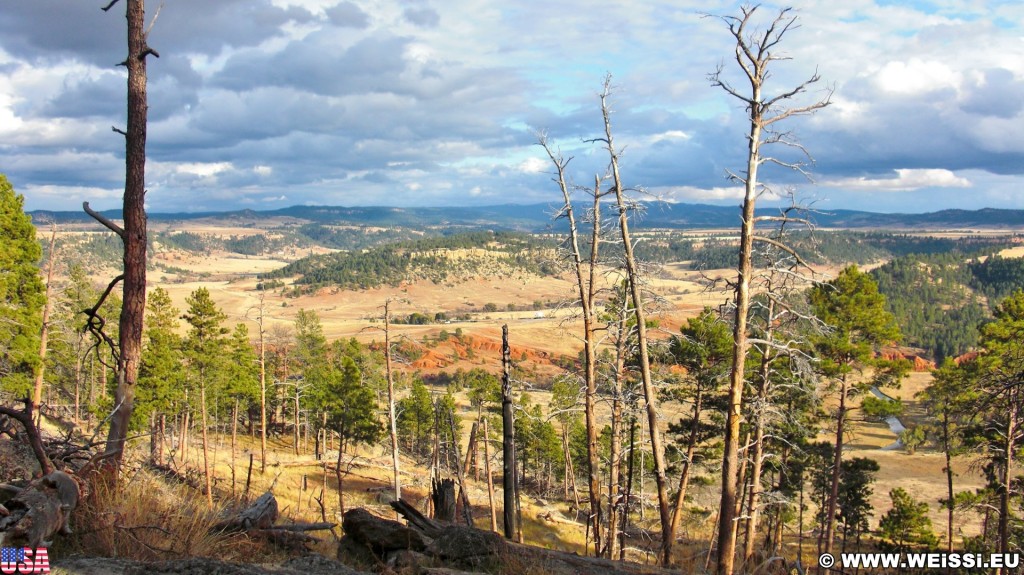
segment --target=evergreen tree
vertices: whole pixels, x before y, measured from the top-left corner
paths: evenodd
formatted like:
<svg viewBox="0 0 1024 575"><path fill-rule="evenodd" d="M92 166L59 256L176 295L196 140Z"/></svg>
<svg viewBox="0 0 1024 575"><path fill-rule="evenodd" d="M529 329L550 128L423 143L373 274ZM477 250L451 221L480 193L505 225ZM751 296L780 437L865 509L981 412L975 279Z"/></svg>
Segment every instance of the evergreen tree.
<svg viewBox="0 0 1024 575"><path fill-rule="evenodd" d="M186 300L190 308L182 317L191 326L185 343L186 355L190 368L190 374L198 384L200 395L200 409L201 413L205 487L208 504L212 507L212 478L210 469L208 436L209 430L207 402L208 391L222 382L225 374L225 335L228 330L221 325L227 315L217 307L206 288L197 288Z"/></svg>
<svg viewBox="0 0 1024 575"><path fill-rule="evenodd" d="M39 366L40 333L42 326L42 309L45 302L45 292L37 265L41 255L41 248L36 241L35 230L30 217L23 211L24 197L16 192L4 175L0 173L0 391L9 392L19 397L28 397L34 375Z"/></svg>
<svg viewBox="0 0 1024 575"><path fill-rule="evenodd" d="M184 355L184 342L177 332L179 326L178 319L180 311L174 307L166 290L158 286L150 295L146 319L146 342L140 366L138 393L132 419L134 427L139 428L149 422L154 436L152 457L159 463L162 458L161 451L163 428L160 424L173 409L174 404L182 404L185 380L183 369Z"/></svg>
<svg viewBox="0 0 1024 575"><path fill-rule="evenodd" d="M874 354L882 345L894 343L900 339L900 331L892 314L885 310L885 300L871 276L858 270L856 266L850 266L841 271L833 282L815 284L810 291L810 301L816 316L830 328L812 339L822 375L827 378L838 395L838 405L834 418L836 426L831 483L819 548L824 552L831 551L838 508L842 471L842 453L852 407L849 402L853 395L866 392L871 387L896 383L908 369L904 362L884 362L875 358ZM874 371L869 380L853 378L854 373L868 368Z"/></svg>
<svg viewBox="0 0 1024 575"><path fill-rule="evenodd" d="M428 458L431 450L430 445L430 436L434 418L433 407L429 392L420 377L415 377L410 388L409 394L398 402L398 413L397 420L399 437L406 444L405 451L421 459Z"/></svg>
<svg viewBox="0 0 1024 575"><path fill-rule="evenodd" d="M1006 553L1020 544L1019 531L1011 528L1016 506L1010 502L1018 490L1013 486L1021 480L1014 470L1024 438L1024 290L1018 290L998 305L995 311L995 321L985 325L981 331L980 344L984 351L975 360L963 366L978 398L967 408L978 415L977 425L967 431L966 436L971 445L983 450L988 460L985 471L991 487L998 496L998 552Z"/></svg>
<svg viewBox="0 0 1024 575"><path fill-rule="evenodd" d="M894 488L890 492L892 507L881 519L879 525L879 533L891 542L894 547L894 551L902 553L909 550L912 545L919 545L931 548L937 545L938 539L932 530L932 524L928 514L928 504L924 502L917 502L904 488Z"/></svg>
<svg viewBox="0 0 1024 575"><path fill-rule="evenodd" d="M718 414L725 410L726 398L721 389L728 377L731 365L733 339L731 326L720 319L714 311L706 306L699 316L688 319L679 336L672 337L670 351L676 364L685 368L686 373L681 382L669 391L671 399L690 405L688 412L675 423L669 423L669 433L677 436L678 448L682 454L680 478L670 528L671 537L679 526L689 484L694 473L694 465L712 454L719 455L721 447L719 441L724 429L724 419ZM714 417L708 417L706 413L715 413Z"/></svg>
<svg viewBox="0 0 1024 575"><path fill-rule="evenodd" d="M344 456L352 446L376 441L382 431L382 426L377 417L377 405L372 390L362 384L360 371L355 362L350 357L342 357L339 362L334 362L324 367L316 367L313 371L324 371L316 377L323 383L311 394L317 409L325 413L327 428L338 435L339 445L335 471L338 484L339 512L344 513L343 479L346 473L343 469Z"/></svg>

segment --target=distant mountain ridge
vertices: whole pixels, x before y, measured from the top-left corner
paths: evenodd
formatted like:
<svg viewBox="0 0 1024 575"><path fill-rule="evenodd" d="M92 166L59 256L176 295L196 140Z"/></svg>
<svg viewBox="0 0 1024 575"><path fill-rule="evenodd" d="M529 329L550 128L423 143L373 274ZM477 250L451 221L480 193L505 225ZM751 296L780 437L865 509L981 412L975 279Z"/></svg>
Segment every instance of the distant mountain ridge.
<svg viewBox="0 0 1024 575"><path fill-rule="evenodd" d="M485 228L537 232L561 227L551 217L558 207L552 204L510 204L474 207L422 207L402 208L394 207L294 206L272 210L258 211L250 209L217 212L149 213L151 221L184 221L204 219L251 221L266 218L284 217L324 224L430 228L442 227ZM985 208L977 210L948 209L934 212L916 214L894 213L890 214L851 210L837 210L810 213L810 217L819 227L862 229L868 228L885 229L1011 228L1024 227L1024 210ZM644 202L645 209L637 224L641 228L708 229L738 227L739 211L737 206L721 206L702 204ZM92 221L84 212L38 210L29 213L35 221L49 220L59 223L71 223ZM109 210L101 213L111 219L121 219L121 210ZM779 208L758 209L758 215L778 214Z"/></svg>

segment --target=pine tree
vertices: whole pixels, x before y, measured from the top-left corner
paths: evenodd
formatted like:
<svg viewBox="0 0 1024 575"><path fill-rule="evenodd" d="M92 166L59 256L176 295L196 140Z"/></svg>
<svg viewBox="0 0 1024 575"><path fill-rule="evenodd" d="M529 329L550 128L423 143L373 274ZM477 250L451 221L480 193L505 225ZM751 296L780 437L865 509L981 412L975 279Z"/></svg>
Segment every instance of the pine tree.
<svg viewBox="0 0 1024 575"><path fill-rule="evenodd" d="M42 309L45 302L45 293L37 265L41 255L41 248L36 241L35 230L30 218L23 210L24 198L16 192L4 175L0 174L0 389L27 399L34 375L39 366L39 341L42 324Z"/></svg>
<svg viewBox="0 0 1024 575"><path fill-rule="evenodd" d="M928 503L916 501L904 488L894 488L890 492L892 507L881 519L879 525L879 533L894 545L894 551L901 553L908 551L911 545L920 545L931 548L937 545L938 539L932 530L932 523L928 515Z"/></svg>
<svg viewBox="0 0 1024 575"><path fill-rule="evenodd" d="M313 388L311 395L317 409L326 414L326 428L338 434L339 444L335 472L338 486L339 506L339 513L344 514L343 479L347 472L343 468L344 456L351 447L376 441L383 431L377 412L377 404L372 390L362 384L361 374L354 360L347 356L327 366L312 368L317 374L320 385Z"/></svg>
<svg viewBox="0 0 1024 575"><path fill-rule="evenodd" d="M883 362L872 357L881 345L894 343L900 339L900 331L892 314L885 310L885 297L878 292L877 285L870 275L860 272L855 265L844 269L833 282L816 284L811 288L810 301L817 317L831 328L827 331L812 338L822 374L838 387L838 406L835 416L836 428L830 493L826 503L825 528L821 533L820 548L822 552L831 552L833 543L835 522L839 504L843 444L847 434L851 408L849 401L853 394L867 391L872 385L883 385L896 382L908 368L900 362ZM853 379L854 373L869 367L874 369L873 377L866 381Z"/></svg>
<svg viewBox="0 0 1024 575"><path fill-rule="evenodd" d="M159 464L162 459L162 443L166 416L176 404L181 406L185 381L183 369L184 357L184 342L177 332L179 325L179 310L174 307L167 291L159 286L149 296L146 324L146 342L140 366L138 397L132 418L137 428L149 419L153 436L151 457Z"/></svg>
<svg viewBox="0 0 1024 575"><path fill-rule="evenodd" d="M186 353L192 374L199 385L205 483L205 492L208 503L212 508L212 479L209 460L209 446L208 437L209 429L207 403L208 390L222 381L225 365L225 335L228 330L221 325L227 316L216 305L206 288L198 288L186 300L190 308L182 317L191 326L185 343Z"/></svg>

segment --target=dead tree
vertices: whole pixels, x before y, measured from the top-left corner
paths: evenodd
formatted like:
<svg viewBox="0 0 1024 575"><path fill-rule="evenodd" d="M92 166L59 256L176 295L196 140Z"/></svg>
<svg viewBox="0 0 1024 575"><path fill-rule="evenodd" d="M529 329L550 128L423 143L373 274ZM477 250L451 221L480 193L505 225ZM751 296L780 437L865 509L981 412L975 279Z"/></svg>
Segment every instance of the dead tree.
<svg viewBox="0 0 1024 575"><path fill-rule="evenodd" d="M752 256L755 241L772 242L755 235L755 208L757 199L766 189L758 180L758 168L767 161L805 174L801 162L788 162L761 153L764 146L775 144L793 147L806 155L806 150L787 133L776 130L772 125L789 117L810 114L828 105L831 93L810 105L792 108L784 107L791 99L801 94L820 79L817 73L795 87L767 97L763 94L764 82L770 77L769 70L772 63L786 58L773 52L787 33L795 27L796 19L789 8L783 8L764 30L748 30L758 7L743 6L740 16L721 16L735 42L735 59L749 85L749 92L741 92L723 76L724 66L720 65L709 77L712 84L745 104L750 131L746 137L748 153L745 171L739 174L729 172L729 179L744 186L741 221L740 246L734 290L735 313L733 355L730 379L722 474L722 488L718 529L718 575L733 575L736 541L735 522L740 467L739 452L745 365L749 346L747 328L754 268Z"/></svg>
<svg viewBox="0 0 1024 575"><path fill-rule="evenodd" d="M385 359L388 394L388 409L392 452L394 496L394 500L401 500L400 466L395 393L392 369L392 356L390 342L390 306L392 299L385 300L384 311Z"/></svg>
<svg viewBox="0 0 1024 575"><path fill-rule="evenodd" d="M628 221L630 208L627 204L624 187L619 170L619 154L614 145L611 124L611 111L608 101L611 91L611 76L605 78L603 91L600 95L605 137L596 139L604 144L609 155L613 185L612 189L619 215L618 220L625 257L625 267L635 322L642 387L645 401L658 496L659 517L662 533L668 533L671 522L664 451L660 429L656 395L653 385L650 363L646 322L646 314L643 303L640 272L633 250ZM671 548L667 538L663 537L661 560L666 565L670 562L669 552Z"/></svg>
<svg viewBox="0 0 1024 575"><path fill-rule="evenodd" d="M600 177L596 178L595 186L592 192L593 206L590 220L591 230L589 257L584 261L580 248L579 225L572 202L570 191L565 172L571 158L566 159L551 149L544 134L539 134L538 141L548 155L557 170L555 180L562 194L564 204L555 217L567 219L569 226L569 248L572 268L575 276L583 322L585 403L585 424L587 437L588 483L591 513L589 521L594 543L595 555L599 553L601 545L602 508L600 478L600 455L598 443L598 425L596 419L597 373L597 355L595 298L597 290L597 269L599 249L600 223Z"/></svg>
<svg viewBox="0 0 1024 575"><path fill-rule="evenodd" d="M45 291L45 302L43 310L39 352L40 362L35 375L33 395L33 407L38 414L40 410L44 380L46 358L48 350L48 341L50 318L52 306L53 273L56 261L56 225L52 223L51 236L49 243L46 286Z"/></svg>
<svg viewBox="0 0 1024 575"><path fill-rule="evenodd" d="M127 92L127 130L112 129L126 138L126 174L123 201L123 228L89 208L88 203L83 204L83 208L88 214L118 235L123 243L123 273L114 280L122 283L122 302L117 359L117 385L114 398L114 406L104 455L111 465L118 466L122 459L135 397L142 347L143 325L146 297L147 226L145 207L145 179L147 120L147 75L146 62L149 55L160 56L147 43L148 32L144 27L145 0L126 0L128 57L121 63L128 69ZM112 0L102 10L109 11L119 0ZM104 297L111 291L109 287Z"/></svg>
<svg viewBox="0 0 1024 575"><path fill-rule="evenodd" d="M505 538L510 540L516 537L518 530L518 524L516 514L516 461L514 432L513 398L511 380L511 357L508 336L508 327L505 323L502 327L502 364L503 368L502 383L502 437L503 459L503 509L504 531Z"/></svg>

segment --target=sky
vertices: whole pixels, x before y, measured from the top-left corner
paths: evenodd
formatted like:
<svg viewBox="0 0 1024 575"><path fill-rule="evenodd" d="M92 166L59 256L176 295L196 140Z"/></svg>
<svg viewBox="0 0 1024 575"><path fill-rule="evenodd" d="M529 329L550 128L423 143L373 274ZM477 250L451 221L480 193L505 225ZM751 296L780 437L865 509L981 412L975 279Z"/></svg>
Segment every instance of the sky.
<svg viewBox="0 0 1024 575"><path fill-rule="evenodd" d="M744 104L710 83L709 74L721 68L722 78L742 90L745 80L734 59L735 43L722 16L740 15L740 3L718 1L472 0L149 0L150 44L161 56L149 59L147 209L160 212L279 208L299 204L351 206L452 206L558 202L561 194L551 178L552 164L536 142L540 131L568 159L571 182L587 186L607 170L607 153L589 140L604 134L598 96L607 73L612 77L612 126L626 185L669 202L738 204L743 191L726 176L744 170L747 132ZM798 20L776 47L765 95L783 94L817 74L822 78L790 102L799 108L831 95L831 104L811 116L791 118L775 126L797 140L814 160L807 177L768 163L759 176L768 186L761 205L784 202L790 194L821 209L858 209L882 212L922 212L950 208L1024 208L1024 4L991 0L798 0L791 5ZM126 77L124 0L105 14L106 0L23 0L5 3L0 15L0 170L25 197L25 209L79 210L83 200L100 209L119 208L124 176L124 139L110 128L124 129ZM763 31L781 7L763 3L756 12L752 31ZM777 146L766 153L788 163L802 158L795 147Z"/></svg>

